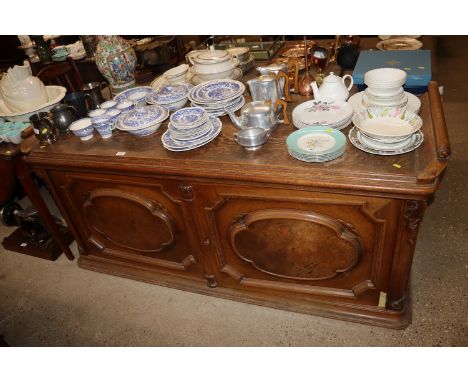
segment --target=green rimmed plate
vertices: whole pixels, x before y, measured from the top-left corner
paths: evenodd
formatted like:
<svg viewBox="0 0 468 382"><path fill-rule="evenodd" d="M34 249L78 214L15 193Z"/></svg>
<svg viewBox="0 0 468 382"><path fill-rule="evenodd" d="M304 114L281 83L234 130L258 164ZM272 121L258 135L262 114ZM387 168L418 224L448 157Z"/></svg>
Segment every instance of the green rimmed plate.
<svg viewBox="0 0 468 382"><path fill-rule="evenodd" d="M333 154L344 150L344 146L346 145L346 136L342 133L329 127L319 126L315 126L313 127L307 127L296 131L289 135L286 142L289 150L298 154L314 156L333 156Z"/></svg>

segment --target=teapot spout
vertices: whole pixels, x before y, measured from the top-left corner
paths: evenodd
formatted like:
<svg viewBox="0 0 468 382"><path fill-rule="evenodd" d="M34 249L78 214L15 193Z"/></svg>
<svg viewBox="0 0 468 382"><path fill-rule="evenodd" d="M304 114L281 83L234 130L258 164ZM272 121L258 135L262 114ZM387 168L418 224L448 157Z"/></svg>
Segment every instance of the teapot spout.
<svg viewBox="0 0 468 382"><path fill-rule="evenodd" d="M232 122L236 128L241 129L243 128L242 123L242 119L236 116L235 113L228 109L224 109L225 111L229 116Z"/></svg>
<svg viewBox="0 0 468 382"><path fill-rule="evenodd" d="M311 84L314 97L314 99L318 99L320 98L320 94L318 86L316 81L313 81Z"/></svg>

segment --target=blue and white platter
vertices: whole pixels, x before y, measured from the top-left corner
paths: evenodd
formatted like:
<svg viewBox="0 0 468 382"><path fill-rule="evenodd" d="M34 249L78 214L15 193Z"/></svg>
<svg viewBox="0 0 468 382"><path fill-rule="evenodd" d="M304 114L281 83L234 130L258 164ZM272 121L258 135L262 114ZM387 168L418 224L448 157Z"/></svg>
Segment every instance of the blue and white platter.
<svg viewBox="0 0 468 382"><path fill-rule="evenodd" d="M324 162L336 159L342 155L346 148L346 136L342 133L327 126L315 126L311 127L306 127L300 130L296 131L289 135L286 142L289 154L296 159L307 162Z"/></svg>
<svg viewBox="0 0 468 382"><path fill-rule="evenodd" d="M128 89L120 93L116 96L115 95L114 100L121 101L126 100L137 101L143 99L154 91L153 87L147 86L139 86L141 87L136 87Z"/></svg>
<svg viewBox="0 0 468 382"><path fill-rule="evenodd" d="M215 104L229 101L238 97L244 93L245 89L245 85L241 82L235 80L224 79L220 80L213 80L205 82L196 86L190 90L189 95L190 101L201 104Z"/></svg>
<svg viewBox="0 0 468 382"><path fill-rule="evenodd" d="M162 105L176 102L188 97L189 90L191 89L192 85L186 84L181 84L177 85L168 85L153 91L147 95L145 99L148 104L158 104Z"/></svg>
<svg viewBox="0 0 468 382"><path fill-rule="evenodd" d="M119 118L119 125L122 130L135 130L144 128L155 124L160 123L166 119L169 115L169 111L165 107L157 105L152 105L139 108L133 109L129 111L122 113Z"/></svg>
<svg viewBox="0 0 468 382"><path fill-rule="evenodd" d="M222 123L220 119L214 117L210 117L211 128L208 133L198 138L184 141L175 139L174 138L171 133L171 130L169 129L162 135L161 140L165 148L170 151L186 151L195 149L200 147L210 142L218 136L221 131Z"/></svg>

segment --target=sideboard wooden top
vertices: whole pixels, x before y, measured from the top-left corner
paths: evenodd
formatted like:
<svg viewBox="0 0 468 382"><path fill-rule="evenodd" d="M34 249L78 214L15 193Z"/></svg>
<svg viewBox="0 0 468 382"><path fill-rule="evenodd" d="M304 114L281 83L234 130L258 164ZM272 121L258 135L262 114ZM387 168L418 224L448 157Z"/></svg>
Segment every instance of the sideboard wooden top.
<svg viewBox="0 0 468 382"><path fill-rule="evenodd" d="M149 137L141 138L116 130L111 138L103 141L96 132L92 140L83 142L73 135L45 148L34 147L27 160L35 166L60 168L65 167L84 170L128 172L134 174L158 174L262 182L303 186L365 190L394 193L427 195L433 193L438 185L438 178L445 168L451 152L437 83L431 82L428 92L420 96L422 104L420 115L423 120L424 143L416 150L406 154L394 156L377 156L360 151L348 141L344 156L326 163L307 163L296 160L287 153L286 137L297 129L292 125L279 125L265 145L256 152L246 151L233 140L233 135L236 130L228 116L221 117L223 125L221 134L206 146L187 152L171 152L162 147L161 136L167 127L167 119L155 134ZM288 107L289 117L296 105L308 99L298 95L292 95L293 101ZM256 74L251 71L244 81ZM351 126L342 131L347 135ZM246 101L251 100L246 90Z"/></svg>

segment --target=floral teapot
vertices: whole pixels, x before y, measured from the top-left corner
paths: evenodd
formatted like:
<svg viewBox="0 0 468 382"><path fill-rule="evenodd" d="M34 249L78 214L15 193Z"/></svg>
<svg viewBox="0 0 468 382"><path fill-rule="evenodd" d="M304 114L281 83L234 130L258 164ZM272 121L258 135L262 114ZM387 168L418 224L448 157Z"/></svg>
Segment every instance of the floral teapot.
<svg viewBox="0 0 468 382"><path fill-rule="evenodd" d="M313 90L314 98L317 99L321 99L341 101L346 101L349 96L349 91L354 84L352 76L348 74L342 77L337 76L331 71L330 74L324 78L320 88L314 80L311 85ZM346 87L345 82L346 77L350 79L350 83L348 87Z"/></svg>

